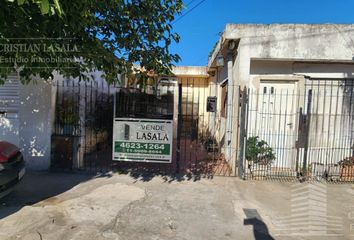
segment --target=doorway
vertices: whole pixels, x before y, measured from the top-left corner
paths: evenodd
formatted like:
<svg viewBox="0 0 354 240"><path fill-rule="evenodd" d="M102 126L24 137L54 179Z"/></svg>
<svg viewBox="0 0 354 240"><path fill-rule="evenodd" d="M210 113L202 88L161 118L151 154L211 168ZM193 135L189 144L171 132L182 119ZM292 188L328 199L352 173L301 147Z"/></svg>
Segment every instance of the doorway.
<svg viewBox="0 0 354 240"><path fill-rule="evenodd" d="M287 172L287 170L292 171L292 170L296 164L296 151L297 129L297 113L299 101L299 96L296 81L274 80L261 80L259 90L250 93L250 105L249 132L249 136L258 136L260 140L263 140L267 142L269 146L273 148L276 157L272 164L272 171Z"/></svg>

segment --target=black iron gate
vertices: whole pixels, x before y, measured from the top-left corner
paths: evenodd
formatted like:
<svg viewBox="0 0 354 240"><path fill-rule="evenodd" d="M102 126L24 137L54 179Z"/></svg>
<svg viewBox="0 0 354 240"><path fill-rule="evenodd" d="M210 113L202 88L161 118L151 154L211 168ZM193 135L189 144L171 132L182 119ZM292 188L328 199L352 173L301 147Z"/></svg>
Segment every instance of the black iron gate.
<svg viewBox="0 0 354 240"><path fill-rule="evenodd" d="M326 179L330 181L354 181L354 81L350 79L339 80L329 79L307 79L304 91L284 89L280 90L268 85L261 89L240 89L238 85L232 89L222 88L222 95L215 99L219 86L211 85L207 78L177 78L164 89L159 90L151 86L128 88L109 85L104 82L82 82L74 80L63 81L57 84L56 115L52 140L52 166L62 168L75 168L93 171L127 171L139 175L146 172L157 174L179 174L211 177L215 175L231 176L238 172L239 176L248 179L294 179L298 178L311 179ZM172 164L112 161L113 112L119 117L139 118L148 116L153 119L169 119L179 128L175 130L173 144L173 157ZM227 113L227 91L237 93L231 103L234 113ZM231 115L232 122L232 144L226 137L226 124ZM208 96L213 101L220 101L222 108L213 112L213 107L207 105ZM251 156L256 144L264 144L264 149L255 158ZM232 151L237 152L235 159L226 156L231 145ZM114 112L114 99L117 107Z"/></svg>
<svg viewBox="0 0 354 240"><path fill-rule="evenodd" d="M152 86L130 88L111 85L104 82L87 82L75 80L67 80L56 83L57 91L55 117L52 139L52 167L57 168L82 169L97 172L101 172L113 170L132 173L138 175L148 172L156 174L173 174L178 173L188 175L208 176L219 175L231 175L230 166L225 160L220 150L220 144L209 130L206 125L211 124L212 119L206 112L206 97L210 95L210 88L207 78L186 78L177 80L175 84L169 85L167 91L173 94L160 94L167 89L158 90ZM113 111L119 117L159 119L173 119L178 126L173 143L174 148L172 164L157 163L112 161L112 153ZM116 101L116 109L114 109L114 101Z"/></svg>
<svg viewBox="0 0 354 240"><path fill-rule="evenodd" d="M215 129L217 122L216 112L207 112L207 98L211 97L215 94L212 90L208 79L204 78L179 78L179 98L178 107L179 111L178 124L177 155L177 163L179 171L188 174L201 175L209 177L216 175L223 176L229 176L233 175L230 164L225 158L223 151L222 153L223 142L219 139Z"/></svg>

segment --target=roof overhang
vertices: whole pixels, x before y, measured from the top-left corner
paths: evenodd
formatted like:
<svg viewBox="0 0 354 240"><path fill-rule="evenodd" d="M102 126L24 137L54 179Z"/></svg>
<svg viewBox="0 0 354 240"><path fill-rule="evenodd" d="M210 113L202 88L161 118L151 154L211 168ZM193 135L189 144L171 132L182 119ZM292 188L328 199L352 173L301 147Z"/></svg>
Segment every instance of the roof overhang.
<svg viewBox="0 0 354 240"><path fill-rule="evenodd" d="M200 77L205 78L209 77L209 75L207 71L207 67L199 66L175 66L177 67L173 67L172 72L176 77Z"/></svg>
<svg viewBox="0 0 354 240"><path fill-rule="evenodd" d="M354 60L338 59L309 59L291 58L251 58L251 61L265 61L284 62L305 63L327 64L353 64L354 66Z"/></svg>
<svg viewBox="0 0 354 240"><path fill-rule="evenodd" d="M208 62L208 67L211 68L217 67L216 62L217 57L220 55L222 55L225 59L229 53L234 54L237 50L239 43L240 39L233 39L225 38L225 33L224 33L219 40Z"/></svg>

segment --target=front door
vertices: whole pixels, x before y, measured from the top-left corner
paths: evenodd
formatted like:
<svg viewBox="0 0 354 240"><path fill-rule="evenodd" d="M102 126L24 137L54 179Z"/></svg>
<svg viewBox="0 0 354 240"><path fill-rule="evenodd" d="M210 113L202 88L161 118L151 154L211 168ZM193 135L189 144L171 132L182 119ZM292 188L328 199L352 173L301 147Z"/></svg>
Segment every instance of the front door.
<svg viewBox="0 0 354 240"><path fill-rule="evenodd" d="M261 81L258 98L257 131L261 139L267 141L268 143L274 150L276 158L272 165L273 169L278 170L280 172L295 169L296 157L296 149L295 145L297 137L296 124L297 109L298 105L297 82L291 81Z"/></svg>

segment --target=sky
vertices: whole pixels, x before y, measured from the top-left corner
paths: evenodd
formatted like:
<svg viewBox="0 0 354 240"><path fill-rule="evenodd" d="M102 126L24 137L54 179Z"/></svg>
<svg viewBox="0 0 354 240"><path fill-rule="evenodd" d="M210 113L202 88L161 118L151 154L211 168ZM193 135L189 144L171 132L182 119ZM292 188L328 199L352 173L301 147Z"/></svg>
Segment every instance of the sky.
<svg viewBox="0 0 354 240"><path fill-rule="evenodd" d="M207 61L208 55L214 45L219 39L227 23L256 23L260 24L283 23L354 23L354 0L184 0L185 8L180 16L177 16L173 26L174 30L181 36L181 41L177 44L173 44L170 49L172 53L177 53L183 59L175 65L181 66L193 66L206 65Z"/></svg>

